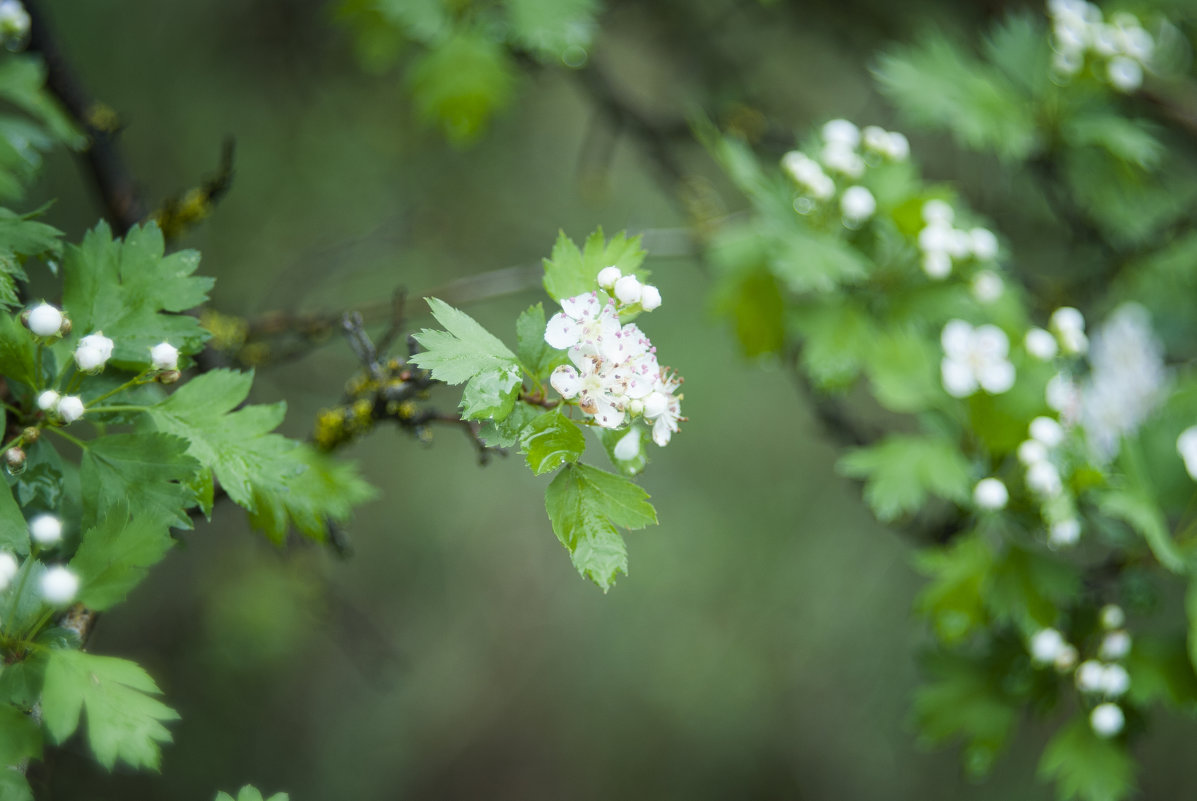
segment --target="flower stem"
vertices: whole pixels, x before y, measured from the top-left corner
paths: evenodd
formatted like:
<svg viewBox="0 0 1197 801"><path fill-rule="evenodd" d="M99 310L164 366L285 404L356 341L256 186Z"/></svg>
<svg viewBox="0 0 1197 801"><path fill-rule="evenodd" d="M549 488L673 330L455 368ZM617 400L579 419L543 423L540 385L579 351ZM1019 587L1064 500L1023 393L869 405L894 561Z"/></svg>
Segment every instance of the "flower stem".
<svg viewBox="0 0 1197 801"><path fill-rule="evenodd" d="M145 383L144 379L149 375L149 370L136 376L118 387L91 400L90 403L94 404L113 396L133 386L137 386Z"/></svg>

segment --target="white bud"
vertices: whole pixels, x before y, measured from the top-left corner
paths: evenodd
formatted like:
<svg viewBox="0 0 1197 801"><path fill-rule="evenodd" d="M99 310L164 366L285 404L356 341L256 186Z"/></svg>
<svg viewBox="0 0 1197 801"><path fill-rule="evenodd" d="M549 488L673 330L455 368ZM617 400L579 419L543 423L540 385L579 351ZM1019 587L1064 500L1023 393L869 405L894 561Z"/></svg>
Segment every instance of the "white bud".
<svg viewBox="0 0 1197 801"><path fill-rule="evenodd" d="M1061 673L1065 673L1071 670L1076 664L1078 653L1076 648L1069 644L1065 644L1060 650L1056 657L1054 664L1057 671Z"/></svg>
<svg viewBox="0 0 1197 801"><path fill-rule="evenodd" d="M870 218L876 210L876 202L874 196L867 188L860 186L852 186L845 190L841 199L841 209L846 220L850 222L859 222Z"/></svg>
<svg viewBox="0 0 1197 801"><path fill-rule="evenodd" d="M1100 621L1103 628L1110 629L1119 629L1125 622L1125 614L1123 610L1119 605L1111 604L1102 608L1100 612Z"/></svg>
<svg viewBox="0 0 1197 801"><path fill-rule="evenodd" d="M29 330L37 336L46 337L57 335L62 327L64 320L62 312L51 304L43 303L29 310L28 323Z"/></svg>
<svg viewBox="0 0 1197 801"><path fill-rule="evenodd" d="M628 305L634 304L640 301L642 290L642 286L637 278L633 275L627 275L618 279L614 285L614 293L616 298L622 303Z"/></svg>
<svg viewBox="0 0 1197 801"><path fill-rule="evenodd" d="M32 540L42 546L52 546L61 541L63 528L60 518L50 514L41 514L29 520L29 533Z"/></svg>
<svg viewBox="0 0 1197 801"><path fill-rule="evenodd" d="M1090 715L1090 724L1096 734L1101 737L1106 738L1112 737L1121 732L1125 724L1125 716L1120 707L1113 703L1107 702L1099 705L1093 709Z"/></svg>
<svg viewBox="0 0 1197 801"><path fill-rule="evenodd" d="M1068 547L1076 544L1080 537L1081 531L1081 522L1074 517L1054 522L1051 526L1049 532L1049 544L1058 547Z"/></svg>
<svg viewBox="0 0 1197 801"><path fill-rule="evenodd" d="M1040 442L1049 449L1056 447L1064 441L1065 433L1059 422L1052 418L1040 416L1032 420L1029 427L1029 432L1032 439Z"/></svg>
<svg viewBox="0 0 1197 801"><path fill-rule="evenodd" d="M1104 667L1101 683L1101 692L1107 696L1114 698L1124 695L1130 688L1130 677L1128 672L1122 665L1112 664Z"/></svg>
<svg viewBox="0 0 1197 801"><path fill-rule="evenodd" d="M1050 361L1058 354L1058 345L1054 336L1045 329L1034 327L1027 332L1024 343L1029 354L1040 361Z"/></svg>
<svg viewBox="0 0 1197 801"><path fill-rule="evenodd" d="M1046 446L1040 441L1033 439L1028 439L1020 444L1017 450L1017 455L1020 462L1025 466L1029 466L1048 459L1048 452Z"/></svg>
<svg viewBox="0 0 1197 801"><path fill-rule="evenodd" d="M993 303L1001 297L1004 291L1004 283L998 274L990 270L981 270L974 276L971 287L974 298L979 302L983 304Z"/></svg>
<svg viewBox="0 0 1197 801"><path fill-rule="evenodd" d="M1063 307L1056 310L1052 315L1050 321L1050 326L1057 336L1061 347L1066 353L1079 355L1088 352L1088 340L1084 332L1085 322L1082 314L1077 309L1070 307Z"/></svg>
<svg viewBox="0 0 1197 801"><path fill-rule="evenodd" d="M887 155L895 161L903 161L909 156L910 150L909 142L906 136L899 132L890 132L888 138L886 150Z"/></svg>
<svg viewBox="0 0 1197 801"><path fill-rule="evenodd" d="M1143 79L1143 70L1139 63L1133 59L1123 56L1116 56L1110 60L1107 66L1107 77L1114 88L1122 92L1132 92L1141 86Z"/></svg>
<svg viewBox="0 0 1197 801"><path fill-rule="evenodd" d="M57 406L57 412L60 418L66 423L70 423L82 417L84 413L84 407L81 397L72 395L62 397Z"/></svg>
<svg viewBox="0 0 1197 801"><path fill-rule="evenodd" d="M1185 463L1186 470L1193 479L1197 481L1197 426L1192 426L1183 431L1178 437L1176 446Z"/></svg>
<svg viewBox="0 0 1197 801"><path fill-rule="evenodd" d="M883 128L873 125L865 127L862 131L863 144L865 148L883 154L888 151L889 143L889 135Z"/></svg>
<svg viewBox="0 0 1197 801"><path fill-rule="evenodd" d="M1103 639L1099 648L1099 657L1111 661L1122 659L1129 653L1131 646L1131 637L1127 631L1119 629L1107 633Z"/></svg>
<svg viewBox="0 0 1197 801"><path fill-rule="evenodd" d="M947 277L952 271L952 260L950 255L944 251L929 251L923 254L922 267L925 273L931 278L935 280L941 280Z"/></svg>
<svg viewBox="0 0 1197 801"><path fill-rule="evenodd" d="M74 353L74 357L79 369L85 372L92 372L100 370L111 356L114 348L114 342L100 332L81 337Z"/></svg>
<svg viewBox="0 0 1197 801"><path fill-rule="evenodd" d="M1062 490L1062 480L1056 467L1048 461L1041 461L1028 466L1026 481L1029 488L1035 493L1049 497L1054 497L1060 494Z"/></svg>
<svg viewBox="0 0 1197 801"><path fill-rule="evenodd" d="M640 302L644 311L651 311L660 307L662 300L659 290L654 285L642 285Z"/></svg>
<svg viewBox="0 0 1197 801"><path fill-rule="evenodd" d="M999 510L1005 507L1009 498L1007 488L999 479L990 477L980 480L975 487L973 496L975 504L980 508L988 510Z"/></svg>
<svg viewBox="0 0 1197 801"><path fill-rule="evenodd" d="M969 232L971 251L978 260L985 261L993 260L997 256L999 244L996 235L990 230L978 227L973 229Z"/></svg>
<svg viewBox="0 0 1197 801"><path fill-rule="evenodd" d="M824 140L828 143L842 146L848 148L854 148L859 144L861 136L859 128L852 122L842 119L836 119L828 122L823 126L822 132Z"/></svg>
<svg viewBox="0 0 1197 801"><path fill-rule="evenodd" d="M1075 681L1079 690L1084 693L1097 693L1102 691L1105 670L1103 665L1095 660L1085 660L1077 669L1075 676Z"/></svg>
<svg viewBox="0 0 1197 801"><path fill-rule="evenodd" d="M600 270L597 276L597 282L599 286L605 289L610 290L622 275L621 269L613 265L604 268Z"/></svg>
<svg viewBox="0 0 1197 801"><path fill-rule="evenodd" d="M49 604L53 606L62 606L71 602L76 596L79 586L79 578L75 573L63 566L53 566L46 569L41 578L40 584L42 597Z"/></svg>
<svg viewBox="0 0 1197 801"><path fill-rule="evenodd" d="M178 368L179 350L167 342L163 342L150 348L150 356L153 369L161 370L174 370Z"/></svg>
<svg viewBox="0 0 1197 801"><path fill-rule="evenodd" d="M1046 628L1035 633L1030 640L1029 649L1033 661L1040 664L1054 663L1060 652L1067 644L1059 631L1053 628Z"/></svg>
<svg viewBox="0 0 1197 801"><path fill-rule="evenodd" d="M648 419L653 419L664 413L668 407L668 399L666 395L658 391L652 391L644 401L644 416Z"/></svg>
<svg viewBox="0 0 1197 801"><path fill-rule="evenodd" d="M954 211L951 205L945 201L937 199L926 201L922 208L922 216L925 222L929 225L933 225L950 226L954 218Z"/></svg>
<svg viewBox="0 0 1197 801"><path fill-rule="evenodd" d="M46 390L39 394L36 400L36 404L39 409L43 411L48 411L54 409L59 402L60 398L59 393L53 390Z"/></svg>
<svg viewBox="0 0 1197 801"><path fill-rule="evenodd" d="M14 556L10 552L0 552L0 591L3 591L9 584L18 571L19 566Z"/></svg>
<svg viewBox="0 0 1197 801"><path fill-rule="evenodd" d="M641 438L639 428L633 427L618 441L613 449L613 453L616 459L623 461L628 461L637 458L641 450Z"/></svg>

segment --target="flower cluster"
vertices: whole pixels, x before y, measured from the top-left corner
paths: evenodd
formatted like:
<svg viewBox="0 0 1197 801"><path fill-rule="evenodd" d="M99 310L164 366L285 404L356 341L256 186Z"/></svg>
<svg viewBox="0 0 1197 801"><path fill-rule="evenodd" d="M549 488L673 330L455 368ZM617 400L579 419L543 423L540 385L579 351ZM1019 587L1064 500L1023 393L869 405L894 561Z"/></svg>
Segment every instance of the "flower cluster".
<svg viewBox="0 0 1197 801"><path fill-rule="evenodd" d="M1092 58L1097 74L1118 91L1129 92L1138 89L1142 83L1144 71L1148 67L1155 48L1155 40L1134 15L1127 13L1114 14L1108 23L1104 21L1102 12L1097 6L1084 0L1049 0L1048 9L1053 25L1053 67L1060 76L1067 78L1077 74L1084 68L1087 56Z"/></svg>
<svg viewBox="0 0 1197 801"><path fill-rule="evenodd" d="M1028 647L1033 663L1042 666L1052 666L1061 674L1074 673L1074 681L1079 692L1090 702L1096 701L1090 712L1090 724L1095 733L1106 738L1116 736L1124 728L1125 716L1117 701L1129 691L1131 682L1130 674L1121 662L1129 653L1132 642L1130 634L1124 629L1125 615L1122 609L1115 605L1107 605L1101 610L1100 621L1102 632L1096 658L1087 659L1078 665L1078 649L1067 641L1059 631L1053 628L1045 628L1035 633L1029 640Z"/></svg>
<svg viewBox="0 0 1197 801"><path fill-rule="evenodd" d="M794 203L795 211L808 214L816 208L816 202L830 201L836 196L837 185L832 173L848 184L839 196L839 211L846 226L857 227L876 213L876 200L868 189L855 183L864 175L868 166L885 161L904 161L909 155L909 142L903 134L886 130L877 126L867 126L863 130L848 120L838 119L827 123L822 127L820 151L816 159L796 150L786 153L782 160L783 169L797 183L801 193Z"/></svg>
<svg viewBox="0 0 1197 801"><path fill-rule="evenodd" d="M982 226L969 229L954 227L955 211L947 201L935 199L926 202L922 209L922 217L925 224L918 236L918 246L921 254L923 271L932 279L941 280L950 275L955 264L970 258L982 263L992 262L997 258L999 246L996 234Z"/></svg>
<svg viewBox="0 0 1197 801"><path fill-rule="evenodd" d="M31 18L24 6L17 0L0 0L0 39L11 49L18 49L25 41L29 33L31 25Z"/></svg>
<svg viewBox="0 0 1197 801"><path fill-rule="evenodd" d="M64 606L74 600L79 590L79 577L67 567L62 565L48 565L39 579L39 588L43 601L50 606ZM28 520L28 533L33 547L30 559L37 558L39 551L53 548L61 542L63 534L63 524L56 515L42 513ZM6 590L22 566L11 552L0 552L0 591Z"/></svg>
<svg viewBox="0 0 1197 801"><path fill-rule="evenodd" d="M967 397L982 389L991 394L1002 394L1014 386L1015 368L1008 358L1009 340L1001 329L993 325L973 326L963 320L955 319L948 322L942 331L941 342L945 354L941 364L942 383L947 393L957 398Z"/></svg>
<svg viewBox="0 0 1197 801"><path fill-rule="evenodd" d="M680 378L658 364L655 347L634 323L620 324L620 314L654 310L661 304L660 293L655 287L641 283L634 275L623 275L618 267L610 266L598 273L598 290L561 300L562 310L548 321L544 338L551 347L567 350L571 364L559 366L550 376L550 383L565 399L572 400L602 428L615 429L640 416L650 425L654 442L663 448L678 429L681 396L675 394L681 383ZM638 454L639 450L621 440L621 453Z"/></svg>

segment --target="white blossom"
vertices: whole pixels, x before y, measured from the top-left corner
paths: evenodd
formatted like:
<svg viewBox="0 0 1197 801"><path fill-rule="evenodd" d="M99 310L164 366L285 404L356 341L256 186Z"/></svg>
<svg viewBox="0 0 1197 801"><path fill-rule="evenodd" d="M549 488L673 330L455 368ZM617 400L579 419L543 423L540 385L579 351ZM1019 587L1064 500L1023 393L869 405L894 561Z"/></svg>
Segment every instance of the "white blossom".
<svg viewBox="0 0 1197 801"><path fill-rule="evenodd" d="M1184 430L1177 439L1176 447L1184 462L1186 470L1192 479L1197 480L1197 426L1193 426Z"/></svg>
<svg viewBox="0 0 1197 801"><path fill-rule="evenodd" d="M651 311L660 307L662 301L660 293L656 286L644 284L642 287L640 302L641 306L644 311Z"/></svg>
<svg viewBox="0 0 1197 801"><path fill-rule="evenodd" d="M1035 439L1029 439L1021 442L1017 450L1017 455L1019 460L1025 467L1046 460L1048 456L1047 446L1043 443Z"/></svg>
<svg viewBox="0 0 1197 801"><path fill-rule="evenodd" d="M611 265L600 270L596 279L599 286L610 291L614 286L616 281L622 276L622 272L618 266Z"/></svg>
<svg viewBox="0 0 1197 801"><path fill-rule="evenodd" d="M95 372L101 370L111 356L114 348L114 342L100 332L81 337L74 352L74 358L80 370L87 372Z"/></svg>
<svg viewBox="0 0 1197 801"><path fill-rule="evenodd" d="M56 408L57 413L64 422L69 424L82 417L84 413L84 405L80 396L70 395L61 398Z"/></svg>
<svg viewBox="0 0 1197 801"><path fill-rule="evenodd" d="M1124 610L1120 606L1113 604L1108 604L1101 609L1099 615L1100 622L1103 628L1114 630L1121 628L1124 624L1126 619Z"/></svg>
<svg viewBox="0 0 1197 801"><path fill-rule="evenodd" d="M30 331L38 336L49 337L57 335L60 331L64 322L64 316L58 308L46 303L41 303L30 310L28 315L27 322Z"/></svg>
<svg viewBox="0 0 1197 801"><path fill-rule="evenodd" d="M682 381L675 375L662 370L656 389L645 398L643 414L646 420L653 422L652 438L658 446L663 447L669 443L672 433L678 432L678 421L682 419L680 413L680 397L675 394Z"/></svg>
<svg viewBox="0 0 1197 801"><path fill-rule="evenodd" d="M19 0L0 0L0 35L11 41L18 41L23 39L29 32L31 25L31 17Z"/></svg>
<svg viewBox="0 0 1197 801"><path fill-rule="evenodd" d="M1101 693L1104 680L1104 666L1096 660L1087 660L1078 666L1075 676L1075 682L1079 690L1084 693Z"/></svg>
<svg viewBox="0 0 1197 801"><path fill-rule="evenodd" d="M977 301L983 304L989 304L999 300L1004 291L1004 283L1001 277L995 272L991 270L981 270L973 278L971 286L972 294Z"/></svg>
<svg viewBox="0 0 1197 801"><path fill-rule="evenodd" d="M1007 357L1009 344L1005 333L994 325L983 325L975 328L963 320L952 320L945 325L940 339L946 356L941 363L942 385L951 396L961 398L974 394L980 388L991 394L1002 394L1014 385L1015 369Z"/></svg>
<svg viewBox="0 0 1197 801"><path fill-rule="evenodd" d="M1122 92L1130 92L1139 88L1143 80L1143 71L1139 62L1131 58L1123 56L1116 56L1110 60L1107 66L1107 77L1114 88Z"/></svg>
<svg viewBox="0 0 1197 801"><path fill-rule="evenodd" d="M858 178L864 173L866 165L863 159L852 147L836 142L830 142L821 151L820 158L824 165L829 169L854 179Z"/></svg>
<svg viewBox="0 0 1197 801"><path fill-rule="evenodd" d="M925 222L929 225L937 225L950 227L954 219L954 210L951 205L945 201L938 199L935 199L925 202L922 208L922 216Z"/></svg>
<svg viewBox="0 0 1197 801"><path fill-rule="evenodd" d="M1129 633L1122 629L1116 629L1107 633L1104 637L1099 648L1099 656L1103 659L1111 661L1122 659L1128 654L1131 648L1131 638Z"/></svg>
<svg viewBox="0 0 1197 801"><path fill-rule="evenodd" d="M176 370L178 366L179 350L167 342L162 342L150 348L150 355L152 367L158 370Z"/></svg>
<svg viewBox="0 0 1197 801"><path fill-rule="evenodd" d="M1101 692L1108 697L1116 698L1125 694L1130 688L1130 677L1128 671L1120 664L1109 664L1104 667L1101 683Z"/></svg>
<svg viewBox="0 0 1197 801"><path fill-rule="evenodd" d="M614 302L604 296L602 300L596 291L561 300L562 311L554 315L548 322L544 340L553 347L559 349L570 349L572 359L574 355L596 354L602 342L619 330L619 323Z"/></svg>
<svg viewBox="0 0 1197 801"><path fill-rule="evenodd" d="M627 461L635 459L640 455L641 449L641 438L640 431L637 427L633 426L629 430L616 444L613 449L613 453L616 459L623 461Z"/></svg>
<svg viewBox="0 0 1197 801"><path fill-rule="evenodd" d="M1046 628L1038 631L1030 639L1029 648L1032 660L1040 664L1047 664L1054 663L1062 650L1067 644L1060 632L1053 628Z"/></svg>
<svg viewBox="0 0 1197 801"><path fill-rule="evenodd" d="M923 254L922 267L925 273L931 278L935 280L941 280L947 277L952 272L952 260L950 255L944 251L930 251Z"/></svg>
<svg viewBox="0 0 1197 801"><path fill-rule="evenodd" d="M62 540L63 525L59 518L50 514L40 514L30 520L28 526L31 540L41 546L48 547L56 544Z"/></svg>
<svg viewBox="0 0 1197 801"><path fill-rule="evenodd" d="M845 190L841 198L841 209L846 220L850 222L858 222L866 220L872 216L876 209L876 202L874 196L867 188L860 186L852 186Z"/></svg>
<svg viewBox="0 0 1197 801"><path fill-rule="evenodd" d="M1057 468L1050 461L1040 461L1029 466L1027 470L1026 481L1028 488L1037 494L1047 497L1054 497L1059 495L1063 490L1062 480Z"/></svg>
<svg viewBox="0 0 1197 801"><path fill-rule="evenodd" d="M818 163L799 151L790 151L783 156L782 163L783 167L792 178L812 196L817 199L824 200L829 198L835 193L835 184Z"/></svg>
<svg viewBox="0 0 1197 801"><path fill-rule="evenodd" d="M1065 673L1071 670L1076 665L1078 654L1076 647L1069 644L1065 644L1058 653L1054 662L1054 666L1058 672Z"/></svg>
<svg viewBox="0 0 1197 801"><path fill-rule="evenodd" d="M885 152L893 161L903 161L908 158L910 151L909 141L905 135L899 132L890 132L888 138L887 146Z"/></svg>
<svg viewBox="0 0 1197 801"><path fill-rule="evenodd" d="M835 119L823 124L822 133L825 143L839 145L852 150L860 143L861 133L858 127L850 121L843 119Z"/></svg>
<svg viewBox="0 0 1197 801"><path fill-rule="evenodd" d="M53 390L46 390L39 394L36 400L36 404L39 409L43 411L49 411L55 409L59 403L60 397L59 393Z"/></svg>
<svg viewBox="0 0 1197 801"><path fill-rule="evenodd" d="M978 482L973 493L974 502L979 508L987 510L1000 510L1006 506L1009 496L1006 486L997 478L989 477Z"/></svg>
<svg viewBox="0 0 1197 801"><path fill-rule="evenodd" d="M1050 361L1058 354L1058 345L1054 336L1047 330L1033 326L1027 333L1024 340L1024 344L1029 354L1040 361Z"/></svg>
<svg viewBox="0 0 1197 801"><path fill-rule="evenodd" d="M996 235L990 230L978 227L969 231L970 245L972 253L979 261L991 261L997 256L999 247Z"/></svg>
<svg viewBox="0 0 1197 801"><path fill-rule="evenodd" d="M1069 547L1075 545L1079 540L1081 532L1081 522L1075 518L1067 518L1055 522L1050 526L1048 540L1051 545L1057 547Z"/></svg>
<svg viewBox="0 0 1197 801"><path fill-rule="evenodd" d="M7 588L11 581L15 576L19 568L16 558L10 553L6 551L0 551L0 592Z"/></svg>
<svg viewBox="0 0 1197 801"><path fill-rule="evenodd" d="M639 302L641 297L642 290L642 286L638 279L633 275L624 275L615 282L613 291L617 300L626 305L631 305Z"/></svg>
<svg viewBox="0 0 1197 801"><path fill-rule="evenodd" d="M66 566L56 565L47 568L42 575L40 582L41 593L44 600L52 606L63 606L73 601L79 589L79 577Z"/></svg>
<svg viewBox="0 0 1197 801"><path fill-rule="evenodd" d="M1050 319L1050 327L1057 337L1064 352L1070 354L1084 354L1088 349L1088 341L1085 331L1085 323L1084 318L1080 311L1072 307L1062 307L1054 311Z"/></svg>
<svg viewBox="0 0 1197 801"><path fill-rule="evenodd" d="M1110 738L1121 732L1125 724L1125 717L1121 708L1116 704L1107 702L1096 706L1090 714L1090 723L1092 728L1097 735L1104 738Z"/></svg>
<svg viewBox="0 0 1197 801"><path fill-rule="evenodd" d="M1059 422L1052 418L1040 416L1032 420L1029 427L1029 431L1031 438L1041 443L1049 449L1054 448L1061 444L1065 437L1065 432Z"/></svg>

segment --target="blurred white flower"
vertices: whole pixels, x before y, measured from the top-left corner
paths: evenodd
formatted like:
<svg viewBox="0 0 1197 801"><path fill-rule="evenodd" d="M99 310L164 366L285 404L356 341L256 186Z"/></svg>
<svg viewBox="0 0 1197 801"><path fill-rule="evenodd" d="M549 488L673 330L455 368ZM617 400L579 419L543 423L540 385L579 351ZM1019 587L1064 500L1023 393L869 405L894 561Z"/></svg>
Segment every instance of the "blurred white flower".
<svg viewBox="0 0 1197 801"><path fill-rule="evenodd" d="M941 342L945 355L941 363L941 375L944 388L952 397L965 398L980 389L992 394L1002 394L1014 385L1015 370L1008 358L1009 343L1005 333L994 325L983 325L975 328L963 320L952 320L946 324L941 335Z"/></svg>

